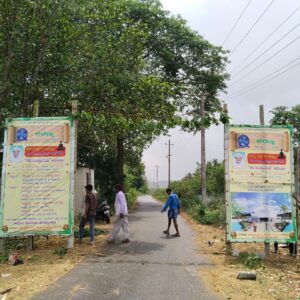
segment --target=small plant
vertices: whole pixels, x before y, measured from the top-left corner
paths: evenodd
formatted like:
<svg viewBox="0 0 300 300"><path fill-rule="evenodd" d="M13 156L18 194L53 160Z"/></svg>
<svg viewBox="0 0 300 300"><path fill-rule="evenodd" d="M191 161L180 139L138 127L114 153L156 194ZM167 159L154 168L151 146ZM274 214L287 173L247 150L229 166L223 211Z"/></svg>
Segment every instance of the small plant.
<svg viewBox="0 0 300 300"><path fill-rule="evenodd" d="M34 255L30 257L27 259L30 261L35 261L39 259L40 259L40 255Z"/></svg>
<svg viewBox="0 0 300 300"><path fill-rule="evenodd" d="M104 231L100 229L95 228L95 236L102 235L107 233L107 231ZM85 229L84 227L84 232L83 237L88 237L90 236L89 231L88 225ZM79 238L79 230L78 228L74 230L74 236L75 238Z"/></svg>
<svg viewBox="0 0 300 300"><path fill-rule="evenodd" d="M0 255L0 264L2 264L8 261L8 255Z"/></svg>
<svg viewBox="0 0 300 300"><path fill-rule="evenodd" d="M261 265L262 261L262 260L261 256L252 253L242 252L241 252L238 257L238 262L248 267L249 268L255 268L259 265Z"/></svg>
<svg viewBox="0 0 300 300"><path fill-rule="evenodd" d="M64 255L67 254L67 250L68 252L67 248L63 247L59 247L54 250L54 254L56 254L60 257L58 258L63 258Z"/></svg>

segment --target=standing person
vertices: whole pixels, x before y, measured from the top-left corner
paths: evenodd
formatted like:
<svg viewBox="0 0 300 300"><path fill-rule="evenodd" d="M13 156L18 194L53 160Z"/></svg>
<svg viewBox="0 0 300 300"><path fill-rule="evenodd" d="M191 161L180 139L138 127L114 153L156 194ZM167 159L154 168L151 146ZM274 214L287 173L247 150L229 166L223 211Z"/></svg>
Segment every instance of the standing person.
<svg viewBox="0 0 300 300"><path fill-rule="evenodd" d="M176 234L171 235L175 237L180 237L177 220L178 215L180 212L180 202L178 196L174 193L172 193L172 189L167 187L166 192L168 194L168 198L162 210L161 211L162 213L167 210L168 206L169 207L168 214L168 229L162 232L169 235L171 233L169 232L170 228L172 219L173 219L174 226L176 230Z"/></svg>
<svg viewBox="0 0 300 300"><path fill-rule="evenodd" d="M85 186L86 191L85 202L85 211L80 223L79 234L79 242L83 242L82 241L84 234L84 228L86 223L89 222L90 237L90 241L89 243L90 245L94 245L95 228L95 221L97 204L97 200L95 194L91 191L93 191L93 185L89 184Z"/></svg>
<svg viewBox="0 0 300 300"><path fill-rule="evenodd" d="M119 232L121 228L122 227L124 235L124 240L123 238L122 243L128 243L130 242L129 237L128 216L128 212L126 199L125 195L122 190L122 186L118 183L116 186L115 208L117 219L111 231L107 240L108 243L113 243Z"/></svg>

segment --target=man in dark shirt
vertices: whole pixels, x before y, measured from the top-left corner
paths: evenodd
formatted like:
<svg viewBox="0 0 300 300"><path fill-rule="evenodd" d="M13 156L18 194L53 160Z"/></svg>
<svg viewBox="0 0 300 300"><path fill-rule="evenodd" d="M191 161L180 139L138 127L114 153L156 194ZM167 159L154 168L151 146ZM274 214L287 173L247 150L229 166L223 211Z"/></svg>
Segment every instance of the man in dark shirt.
<svg viewBox="0 0 300 300"><path fill-rule="evenodd" d="M95 221L97 204L97 200L95 195L92 191L94 187L90 184L89 184L85 186L86 191L85 202L85 210L80 223L79 234L79 240L81 243L84 235L84 228L86 223L89 222L90 236L90 240L89 244L94 246L95 226Z"/></svg>

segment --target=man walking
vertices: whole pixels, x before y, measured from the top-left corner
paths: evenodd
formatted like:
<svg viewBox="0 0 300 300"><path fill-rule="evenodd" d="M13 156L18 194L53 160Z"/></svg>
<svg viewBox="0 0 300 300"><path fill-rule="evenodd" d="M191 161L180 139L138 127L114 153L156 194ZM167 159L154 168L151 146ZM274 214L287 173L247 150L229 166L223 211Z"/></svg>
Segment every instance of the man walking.
<svg viewBox="0 0 300 300"><path fill-rule="evenodd" d="M116 187L115 209L117 219L113 227L107 240L108 243L113 243L115 240L121 228L123 229L124 237L124 238L121 243L128 243L130 242L129 238L128 217L128 212L126 198L122 190L122 187L119 183Z"/></svg>
<svg viewBox="0 0 300 300"><path fill-rule="evenodd" d="M172 189L167 187L166 192L168 194L168 198L162 210L161 211L162 213L167 210L168 206L169 207L168 214L168 229L162 232L168 235L170 234L170 229L172 218L173 220L174 226L176 230L176 234L171 235L175 237L180 237L177 220L178 215L180 212L180 204L178 196L174 193L172 193Z"/></svg>
<svg viewBox="0 0 300 300"><path fill-rule="evenodd" d="M92 191L93 189L93 185L89 184L85 186L86 191L85 202L85 211L80 223L79 234L79 242L83 242L82 241L84 234L84 228L86 223L89 222L90 237L90 241L89 243L90 245L94 245L95 228L95 221L97 204L97 200L95 195Z"/></svg>

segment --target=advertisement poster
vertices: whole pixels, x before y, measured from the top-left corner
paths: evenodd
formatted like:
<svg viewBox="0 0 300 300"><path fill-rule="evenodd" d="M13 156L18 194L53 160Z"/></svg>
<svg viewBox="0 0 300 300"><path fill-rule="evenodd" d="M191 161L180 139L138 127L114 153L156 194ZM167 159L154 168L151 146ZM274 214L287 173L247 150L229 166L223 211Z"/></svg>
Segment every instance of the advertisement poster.
<svg viewBox="0 0 300 300"><path fill-rule="evenodd" d="M292 128L288 127L244 126L229 125L226 130L225 138L226 166L227 239L232 242L295 242L297 237L296 226L296 215L293 196L293 162L292 139Z"/></svg>
<svg viewBox="0 0 300 300"><path fill-rule="evenodd" d="M25 119L13 119L7 122L7 129L5 134L2 175L1 196L0 227L0 237L8 236L48 234L72 234L73 220L74 145L74 139L75 133L72 118L27 118Z"/></svg>

